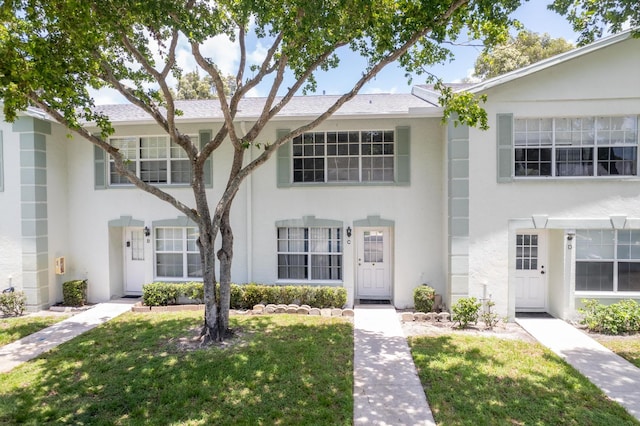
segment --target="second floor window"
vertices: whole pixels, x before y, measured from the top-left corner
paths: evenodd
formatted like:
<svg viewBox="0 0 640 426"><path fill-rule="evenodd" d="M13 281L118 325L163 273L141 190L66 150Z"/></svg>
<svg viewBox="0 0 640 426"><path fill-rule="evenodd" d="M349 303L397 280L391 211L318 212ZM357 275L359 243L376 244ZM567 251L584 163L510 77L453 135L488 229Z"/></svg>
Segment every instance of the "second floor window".
<svg viewBox="0 0 640 426"><path fill-rule="evenodd" d="M185 152L180 146L171 142L167 136L146 136L144 137L125 137L111 138L110 143L119 149L126 159L126 167L137 175L144 182L156 184L173 184L182 185L190 183L191 173L189 161ZM110 184L115 185L130 184L128 180L116 173L115 164L111 159L109 172ZM190 136L193 142L198 144L198 136Z"/></svg>
<svg viewBox="0 0 640 426"><path fill-rule="evenodd" d="M538 118L514 119L515 177L533 177L537 176L560 177L595 176L637 176L638 116L607 116L601 117L558 118Z"/></svg>
<svg viewBox="0 0 640 426"><path fill-rule="evenodd" d="M395 152L394 131L390 130L377 130L375 131L315 132L305 133L293 139L292 144L293 168L293 182L394 182L394 156Z"/></svg>

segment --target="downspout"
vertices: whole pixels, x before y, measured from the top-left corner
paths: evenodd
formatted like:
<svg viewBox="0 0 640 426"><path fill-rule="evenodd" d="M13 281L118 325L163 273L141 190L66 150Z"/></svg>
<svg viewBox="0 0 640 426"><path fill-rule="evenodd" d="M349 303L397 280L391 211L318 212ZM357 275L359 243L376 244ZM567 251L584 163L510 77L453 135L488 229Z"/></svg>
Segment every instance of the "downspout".
<svg viewBox="0 0 640 426"><path fill-rule="evenodd" d="M252 250L253 245L252 216L252 201L253 197L252 188L252 179L253 173L250 173L246 178L246 257L247 283L253 282L253 275L252 271L253 267L252 261L253 257ZM247 134L245 121L240 121L240 127L243 136ZM253 147L251 144L248 149L249 162L253 161Z"/></svg>

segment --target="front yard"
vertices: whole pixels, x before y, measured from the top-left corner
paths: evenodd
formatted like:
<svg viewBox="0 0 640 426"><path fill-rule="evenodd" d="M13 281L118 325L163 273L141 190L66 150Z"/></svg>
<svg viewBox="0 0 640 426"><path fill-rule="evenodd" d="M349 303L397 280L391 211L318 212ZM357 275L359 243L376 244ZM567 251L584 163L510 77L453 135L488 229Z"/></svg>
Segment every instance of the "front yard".
<svg viewBox="0 0 640 426"><path fill-rule="evenodd" d="M0 424L174 424L179 425L214 424L351 425L353 420L353 326L342 318L290 315L231 316L237 335L222 346L199 349L195 340L203 313L195 312L125 314L0 377ZM498 332L436 330L427 335L411 336L409 341L417 368L436 421L440 425L504 424L509 425L635 425L639 423L576 371L513 325ZM603 343L638 365L640 358L640 337L602 338Z"/></svg>
<svg viewBox="0 0 640 426"><path fill-rule="evenodd" d="M0 346L13 342L29 335L65 319L68 318L68 315L46 315L42 316L34 315L28 315L30 316L17 317L0 318Z"/></svg>
<svg viewBox="0 0 640 426"><path fill-rule="evenodd" d="M310 424L347 425L352 423L352 388L353 332L351 323L333 318L288 315L241 317L232 317L232 325L240 334L224 348L194 349L191 337L195 336L202 317L201 311L160 314L125 314L60 346L49 353L0 376L0 424L43 424L64 423L101 425L126 424L213 424L220 425L253 424Z"/></svg>
<svg viewBox="0 0 640 426"><path fill-rule="evenodd" d="M433 333L429 336L411 336L409 341L416 366L436 421L440 425L474 425L481 424L530 425L636 425L640 423L617 404L608 399L602 392L574 369L550 351L530 339L521 339L514 332L498 333L467 330ZM633 347L622 345L630 356L640 359L640 344Z"/></svg>

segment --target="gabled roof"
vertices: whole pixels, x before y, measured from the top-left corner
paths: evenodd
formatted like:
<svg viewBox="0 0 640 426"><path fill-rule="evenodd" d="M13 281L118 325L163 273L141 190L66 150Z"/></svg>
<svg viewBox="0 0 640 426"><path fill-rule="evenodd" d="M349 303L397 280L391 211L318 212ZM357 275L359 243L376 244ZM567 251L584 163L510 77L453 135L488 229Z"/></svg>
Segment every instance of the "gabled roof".
<svg viewBox="0 0 640 426"><path fill-rule="evenodd" d="M468 91L474 93L482 92L486 90L526 76L554 66L567 61L580 57L609 46L626 40L631 37L633 29L629 29L620 33L610 36L601 39L588 45L571 50L563 53L540 61L530 65L473 85L464 89L458 91Z"/></svg>
<svg viewBox="0 0 640 426"><path fill-rule="evenodd" d="M338 117L365 116L376 116L411 115L413 110L433 106L422 99L410 94L360 94L345 104L333 115ZM280 112L275 119L314 117L325 111L340 97L336 95L315 95L311 96L296 96ZM191 100L189 101L177 101L175 106L184 113L178 119L182 121L207 119L212 120L223 120L223 115L218 100ZM151 121L150 117L141 109L132 104L98 105L96 109L108 115L114 123L126 123ZM241 99L236 119L255 119L259 117L267 98L253 98L249 97Z"/></svg>

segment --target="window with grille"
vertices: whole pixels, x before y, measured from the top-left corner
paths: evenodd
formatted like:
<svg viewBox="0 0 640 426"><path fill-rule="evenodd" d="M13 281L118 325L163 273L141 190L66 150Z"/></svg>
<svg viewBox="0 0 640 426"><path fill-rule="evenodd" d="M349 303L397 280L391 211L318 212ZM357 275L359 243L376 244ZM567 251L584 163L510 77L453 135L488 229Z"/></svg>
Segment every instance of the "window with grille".
<svg viewBox="0 0 640 426"><path fill-rule="evenodd" d="M125 158L125 167L145 182L155 184L171 184L180 185L189 184L191 179L191 167L186 152L178 145L172 142L165 136L147 136L145 137L125 137L111 138L110 142L114 147L118 148ZM114 160L110 159L109 179L111 185L127 185L131 183L117 173ZM193 143L198 144L198 136L190 136Z"/></svg>
<svg viewBox="0 0 640 426"><path fill-rule="evenodd" d="M309 281L317 280L328 281L337 281L342 280L342 228L302 227L282 227L277 229L278 279L288 280Z"/></svg>
<svg viewBox="0 0 640 426"><path fill-rule="evenodd" d="M302 134L292 140L293 182L393 182L395 169L395 140L394 131L387 130L369 131L311 132Z"/></svg>
<svg viewBox="0 0 640 426"><path fill-rule="evenodd" d="M170 278L201 278L203 274L200 253L197 245L197 241L199 234L198 229L194 227L159 227L155 229L155 254L156 258L155 267L156 276Z"/></svg>
<svg viewBox="0 0 640 426"><path fill-rule="evenodd" d="M598 117L551 118L522 118L514 120L514 156L516 177L534 177L538 176L559 177L602 176L637 176L638 116L600 116Z"/></svg>

